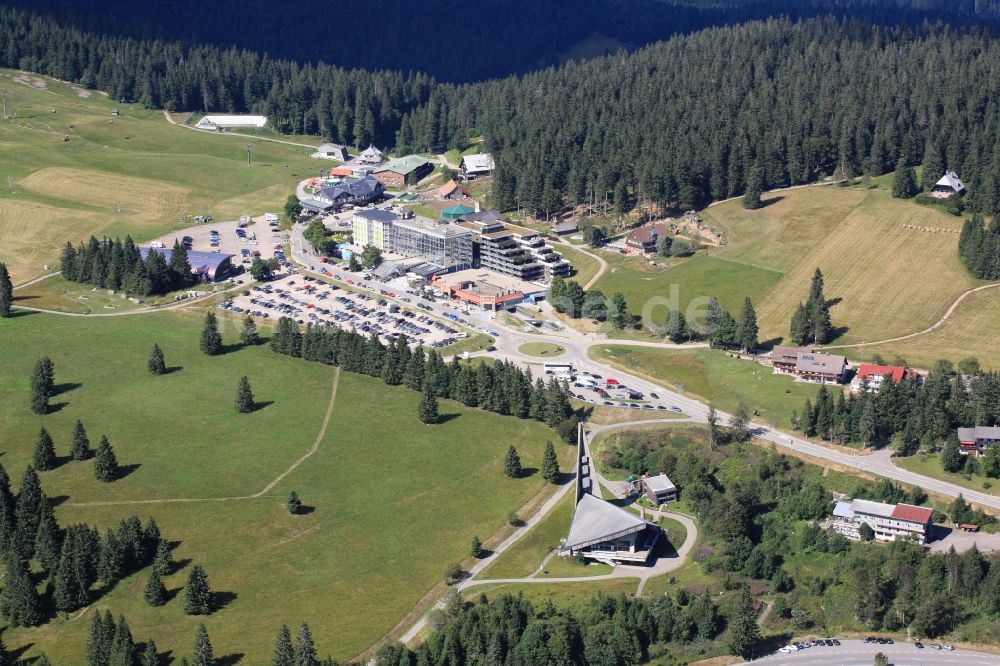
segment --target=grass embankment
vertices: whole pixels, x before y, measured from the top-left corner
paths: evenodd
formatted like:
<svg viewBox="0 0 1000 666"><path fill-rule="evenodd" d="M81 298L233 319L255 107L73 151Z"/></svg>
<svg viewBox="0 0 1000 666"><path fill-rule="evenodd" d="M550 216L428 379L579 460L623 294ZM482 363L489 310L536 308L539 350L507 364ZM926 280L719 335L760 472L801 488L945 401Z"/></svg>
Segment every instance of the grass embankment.
<svg viewBox="0 0 1000 666"><path fill-rule="evenodd" d="M161 112L113 101L97 92L83 98L74 86L43 77L44 90L13 81L16 72L0 69L0 86L8 89L8 109L16 109L16 120L0 124L0 170L14 181L14 188L0 188L0 260L8 264L15 284L45 273L43 265L56 265L60 249L67 240L77 243L91 235L132 236L140 242L192 224L180 221L180 216L212 213L218 219L235 219L243 214L279 211L298 180L313 174L318 167L306 148L265 141L253 141L252 166L246 166L246 137L198 132L168 123ZM115 107L123 112L119 117L110 115Z"/></svg>
<svg viewBox="0 0 1000 666"><path fill-rule="evenodd" d="M523 479L507 480L502 471L506 446L515 442L526 469L538 470L545 441L554 434L539 424L498 416L442 400L443 423L424 427L417 420L418 393L363 376L341 373L330 424L315 454L259 499L92 506L80 503L161 499L242 497L262 489L310 449L320 429L331 393L335 369L273 354L266 346L228 349L222 356L206 357L198 351L201 314L176 312L124 318L82 319L33 314L0 321L0 439L6 443L2 462L16 482L29 460L42 424L54 435L58 455L66 456L74 419L82 417L94 442L106 433L128 475L108 486L95 481L90 463L65 462L40 476L45 493L60 500L56 515L63 526L82 520L103 529L132 514L155 518L167 538L180 542L173 557L186 565L164 582L174 596L164 608L151 608L142 600L145 570L125 579L91 606L125 615L137 639L154 638L161 649L188 655L197 622L205 621L218 654L269 655L278 627L308 621L321 651L347 661L390 630L442 576L445 564L465 558L473 534L485 539L506 525L506 515L548 488L536 470ZM6 630L4 640L10 650L28 646L26 657L44 651L56 663L78 663L84 653L90 615L70 621L54 620L37 629ZM224 594L224 605L208 618L185 617L179 591L193 562L204 566L214 589ZM59 390L54 413L39 417L28 411L28 377L35 358L44 352L53 358ZM248 415L237 415L232 402L238 378L247 373L262 409ZM152 378L144 367L153 341L163 347L171 373ZM293 488L311 510L304 516L289 516L283 502ZM226 343L233 344L236 332L226 329ZM379 590L379 604L370 604L372 591Z"/></svg>
<svg viewBox="0 0 1000 666"><path fill-rule="evenodd" d="M942 467L939 454L918 454L910 457L893 457L892 462L898 467L913 472L948 482L968 489L993 495L1000 495L1000 479L991 479L979 474L971 474L968 479L964 474L945 472Z"/></svg>
<svg viewBox="0 0 1000 666"><path fill-rule="evenodd" d="M531 342L522 344L518 347L518 351L523 354L534 357L551 358L560 356L565 353L565 348L557 344L544 342Z"/></svg>
<svg viewBox="0 0 1000 666"><path fill-rule="evenodd" d="M590 347L589 354L594 359L678 389L683 385L684 392L716 405L720 410L732 412L742 401L752 411L758 412L755 418L767 422L775 422L781 427L789 427L792 410L801 410L806 398L815 399L817 385L793 381L792 377L772 374L770 369L753 362L744 361L727 356L724 351L702 348L687 350L662 350L654 348L610 344Z"/></svg>
<svg viewBox="0 0 1000 666"><path fill-rule="evenodd" d="M638 586L638 578L616 578L593 581L582 580L578 582L486 584L469 588L464 591L464 599L476 601L480 594L486 594L490 599L506 592L513 595L522 595L528 600L537 605L549 601L560 605L573 606L584 606L599 592L615 596L622 594L629 596L634 594Z"/></svg>
<svg viewBox="0 0 1000 666"><path fill-rule="evenodd" d="M573 270L573 274L571 278L582 285L587 284L597 273L600 268L600 263L592 257L570 246L566 243L556 243L552 247L567 260L571 263ZM609 297L614 293L606 291L605 295Z"/></svg>

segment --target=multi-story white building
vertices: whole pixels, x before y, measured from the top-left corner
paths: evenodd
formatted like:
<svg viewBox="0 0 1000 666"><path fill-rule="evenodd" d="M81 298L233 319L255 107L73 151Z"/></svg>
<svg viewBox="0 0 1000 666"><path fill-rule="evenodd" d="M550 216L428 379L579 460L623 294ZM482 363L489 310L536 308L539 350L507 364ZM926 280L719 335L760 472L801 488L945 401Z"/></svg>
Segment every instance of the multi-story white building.
<svg viewBox="0 0 1000 666"><path fill-rule="evenodd" d="M359 211L352 217L352 232L354 244L362 247L373 246L382 251L388 250L385 244L388 237L388 230L396 219L396 215L389 211L378 209Z"/></svg>
<svg viewBox="0 0 1000 666"><path fill-rule="evenodd" d="M384 252L422 259L444 273L471 268L473 263L472 231L449 222L414 216L408 212L403 218L389 211L374 209L357 212L352 219L353 243L357 246L373 246Z"/></svg>
<svg viewBox="0 0 1000 666"><path fill-rule="evenodd" d="M832 528L849 539L860 540L860 531L862 524L866 524L874 531L874 538L878 541L893 541L898 538L909 537L921 544L925 544L933 514L933 509L906 504L888 504L860 499L837 502L831 523Z"/></svg>

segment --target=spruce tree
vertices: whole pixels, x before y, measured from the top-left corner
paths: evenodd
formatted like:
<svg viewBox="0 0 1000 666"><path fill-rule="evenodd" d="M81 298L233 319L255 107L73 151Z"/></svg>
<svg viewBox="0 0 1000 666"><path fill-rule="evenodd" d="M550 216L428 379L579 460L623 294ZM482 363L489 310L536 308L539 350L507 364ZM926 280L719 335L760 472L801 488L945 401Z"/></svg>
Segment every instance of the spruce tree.
<svg viewBox="0 0 1000 666"><path fill-rule="evenodd" d="M295 653L295 666L319 666L314 643L308 624L302 623L297 639L297 643Z"/></svg>
<svg viewBox="0 0 1000 666"><path fill-rule="evenodd" d="M749 588L744 588L741 594L740 599L729 625L729 653L748 659L754 656L754 651L761 639L760 630L756 618L756 612Z"/></svg>
<svg viewBox="0 0 1000 666"><path fill-rule="evenodd" d="M910 198L916 195L918 191L918 187L914 169L908 165L906 159L901 157L897 163L892 186L892 197L896 198L905 199Z"/></svg>
<svg viewBox="0 0 1000 666"><path fill-rule="evenodd" d="M295 661L295 652L290 632L287 626L283 624L276 641L272 661L272 666L296 666Z"/></svg>
<svg viewBox="0 0 1000 666"><path fill-rule="evenodd" d="M246 315L243 319L240 335L241 343L245 346L252 346L259 343L260 337L254 320L250 315Z"/></svg>
<svg viewBox="0 0 1000 666"><path fill-rule="evenodd" d="M210 311L206 315L200 340L200 350L207 355L216 355L220 353L222 349L222 338L218 328L218 322L214 313Z"/></svg>
<svg viewBox="0 0 1000 666"><path fill-rule="evenodd" d="M559 462L553 445L551 441L547 441L542 460L542 475L545 480L551 483L556 483L560 477Z"/></svg>
<svg viewBox="0 0 1000 666"><path fill-rule="evenodd" d="M46 471L55 468L56 457L54 444L50 434L43 426L40 430L38 438L33 454L33 464L34 468L40 471Z"/></svg>
<svg viewBox="0 0 1000 666"><path fill-rule="evenodd" d="M136 648L130 629L124 617L120 615L112 642L108 666L135 666Z"/></svg>
<svg viewBox="0 0 1000 666"><path fill-rule="evenodd" d="M42 356L36 361L31 377L31 408L34 413L42 415L48 413L49 401L54 395L55 390L54 379L54 366L48 356Z"/></svg>
<svg viewBox="0 0 1000 666"><path fill-rule="evenodd" d="M54 579L52 596L54 605L58 611L66 613L74 611L89 603L89 594L83 587L75 567L76 554L73 549L73 545L67 540L63 545ZM101 617L97 612L94 619L99 623Z"/></svg>
<svg viewBox="0 0 1000 666"><path fill-rule="evenodd" d="M286 505L290 514L297 515L302 512L302 505L299 496L295 490L291 490L287 499Z"/></svg>
<svg viewBox="0 0 1000 666"><path fill-rule="evenodd" d="M13 299L13 285L7 268L5 264L0 261L0 318L6 318L10 316Z"/></svg>
<svg viewBox="0 0 1000 666"><path fill-rule="evenodd" d="M72 447L70 453L71 459L79 461L86 460L91 455L89 438L82 422L78 419L75 425L72 440Z"/></svg>
<svg viewBox="0 0 1000 666"><path fill-rule="evenodd" d="M107 438L102 435L94 458L94 468L95 478L99 481L106 483L114 482L118 475L118 463L114 451Z"/></svg>
<svg viewBox="0 0 1000 666"><path fill-rule="evenodd" d="M184 592L184 612L189 615L207 615L211 613L211 593L207 576L203 568L199 565L194 565L189 575Z"/></svg>
<svg viewBox="0 0 1000 666"><path fill-rule="evenodd" d="M200 624L197 629L194 649L192 657L191 666L214 666L215 662L212 646L208 634L207 630L204 624Z"/></svg>
<svg viewBox="0 0 1000 666"><path fill-rule="evenodd" d="M427 425L433 424L437 422L439 417L437 399L432 388L428 385L425 389L419 406L419 417L421 422Z"/></svg>
<svg viewBox="0 0 1000 666"><path fill-rule="evenodd" d="M749 171L747 178L747 183L745 192L743 196L742 203L744 208L750 210L758 209L763 205L761 199L763 187L763 170L755 164Z"/></svg>
<svg viewBox="0 0 1000 666"><path fill-rule="evenodd" d="M33 627L40 623L42 618L41 611L41 603L31 578L25 561L15 554L8 554L6 561L6 569L4 577L4 585L0 594L0 612L11 627Z"/></svg>
<svg viewBox="0 0 1000 666"><path fill-rule="evenodd" d="M620 330L625 328L628 322L627 304L624 296L620 291L613 294L608 311L608 321L614 328Z"/></svg>
<svg viewBox="0 0 1000 666"><path fill-rule="evenodd" d="M749 297L746 297L744 303L737 331L737 342L745 352L749 352L758 346L758 327L756 313L753 305Z"/></svg>
<svg viewBox="0 0 1000 666"><path fill-rule="evenodd" d="M157 607L166 604L166 590L159 573L155 566L151 568L144 592L144 600L151 606Z"/></svg>
<svg viewBox="0 0 1000 666"><path fill-rule="evenodd" d="M949 437L942 450L941 457L941 463L944 471L953 473L961 471L966 462L965 458L961 453L960 447L956 437Z"/></svg>
<svg viewBox="0 0 1000 666"><path fill-rule="evenodd" d="M514 445L510 445L505 456L504 473L508 478L516 479L520 477L523 471L521 461L517 451Z"/></svg>
<svg viewBox="0 0 1000 666"><path fill-rule="evenodd" d="M470 556L478 559L482 556L483 552L482 546L482 542L478 536L473 536L470 546Z"/></svg>
<svg viewBox="0 0 1000 666"><path fill-rule="evenodd" d="M15 508L15 530L12 550L20 557L26 560L33 556L43 494L38 477L33 468L29 465L23 474Z"/></svg>
<svg viewBox="0 0 1000 666"><path fill-rule="evenodd" d="M243 376L240 380L236 394L235 401L236 408L239 413L249 413L253 411L255 407L254 397L247 377Z"/></svg>
<svg viewBox="0 0 1000 666"><path fill-rule="evenodd" d="M55 517L50 502L43 493L39 508L39 519L35 542L35 558L49 577L55 574L59 564L63 537L62 532Z"/></svg>
<svg viewBox="0 0 1000 666"><path fill-rule="evenodd" d="M88 666L104 666L105 662L103 644L104 630L102 616L98 610L93 613L86 650L86 658Z"/></svg>
<svg viewBox="0 0 1000 666"><path fill-rule="evenodd" d="M142 654L139 660L139 666L160 666L160 660L156 645L153 640L148 640L145 644Z"/></svg>
<svg viewBox="0 0 1000 666"><path fill-rule="evenodd" d="M150 373L154 375L163 375L166 371L166 367L163 353L158 344L154 343L147 364L147 368Z"/></svg>
<svg viewBox="0 0 1000 666"><path fill-rule="evenodd" d="M170 547L166 541L161 539L157 545L156 552L152 566L157 572L161 578L170 575L173 569L173 564Z"/></svg>

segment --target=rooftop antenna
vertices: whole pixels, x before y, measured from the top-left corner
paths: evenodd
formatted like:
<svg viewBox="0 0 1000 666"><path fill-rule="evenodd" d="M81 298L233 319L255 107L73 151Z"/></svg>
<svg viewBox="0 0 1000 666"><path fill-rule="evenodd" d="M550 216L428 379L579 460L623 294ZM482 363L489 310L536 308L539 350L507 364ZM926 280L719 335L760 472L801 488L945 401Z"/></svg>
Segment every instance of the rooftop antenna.
<svg viewBox="0 0 1000 666"><path fill-rule="evenodd" d="M2 95L3 101L2 105L3 109L2 110L2 114L3 120L9 120L6 103L8 91L5 87L4 89L0 89L0 95Z"/></svg>

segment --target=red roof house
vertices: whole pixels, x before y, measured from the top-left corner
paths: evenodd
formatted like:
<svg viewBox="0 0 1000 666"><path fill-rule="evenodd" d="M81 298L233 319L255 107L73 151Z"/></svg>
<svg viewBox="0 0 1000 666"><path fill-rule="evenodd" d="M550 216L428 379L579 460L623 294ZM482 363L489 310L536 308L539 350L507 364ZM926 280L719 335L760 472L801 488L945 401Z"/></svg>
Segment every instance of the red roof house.
<svg viewBox="0 0 1000 666"><path fill-rule="evenodd" d="M867 380L869 392L878 391L885 377L889 377L894 383L898 383L904 379L915 379L919 382L922 381L922 375L914 370L898 366L894 366L871 364L862 364L858 369L851 383L851 392L859 393L863 381Z"/></svg>

